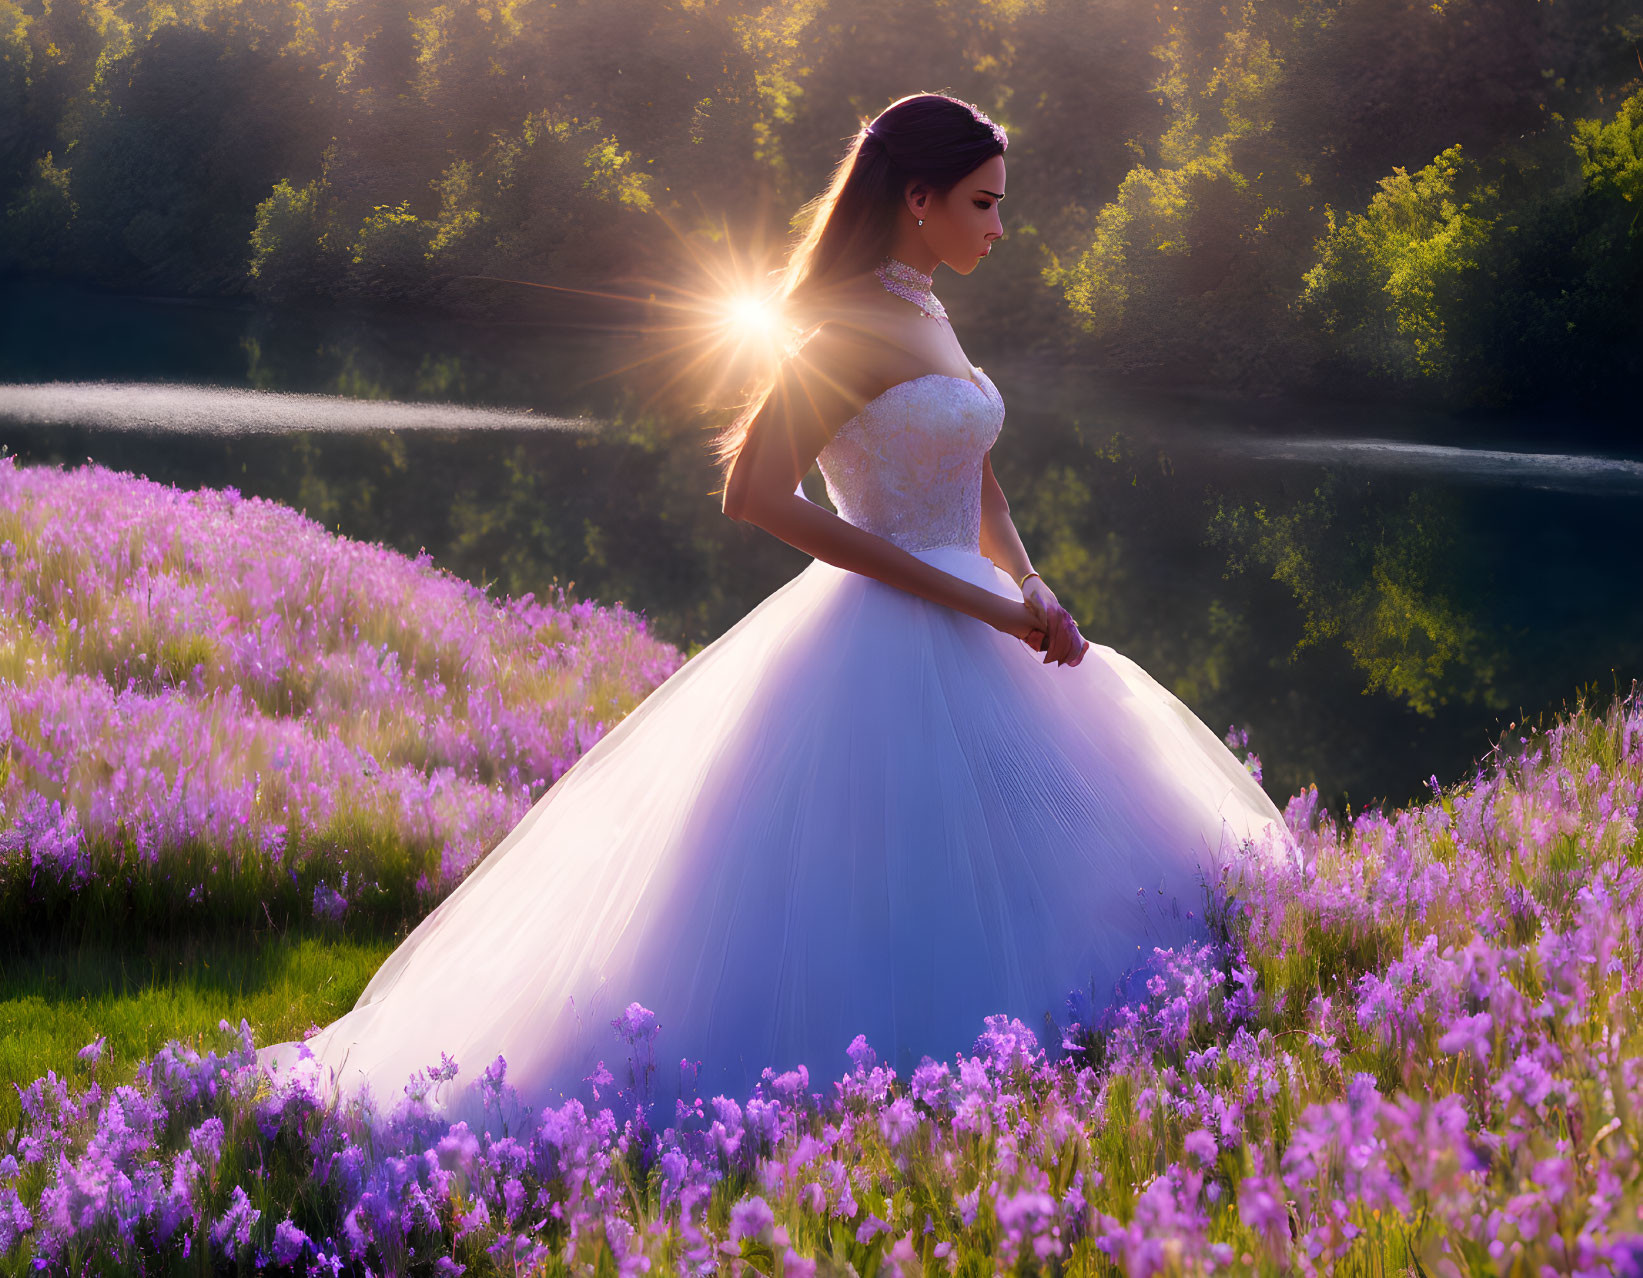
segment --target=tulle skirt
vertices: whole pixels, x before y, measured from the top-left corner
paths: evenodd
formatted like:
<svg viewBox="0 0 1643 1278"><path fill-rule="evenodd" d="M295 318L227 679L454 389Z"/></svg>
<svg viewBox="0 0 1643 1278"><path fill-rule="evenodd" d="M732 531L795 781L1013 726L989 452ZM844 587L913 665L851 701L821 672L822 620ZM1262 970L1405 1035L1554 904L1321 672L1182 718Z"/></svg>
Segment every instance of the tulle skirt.
<svg viewBox="0 0 1643 1278"><path fill-rule="evenodd" d="M413 1072L452 1057L461 1071L436 1096L452 1119L480 1113L474 1080L500 1056L521 1100L538 1109L582 1096L600 1063L625 1084L627 1049L611 1024L634 1002L656 1014L654 1095L665 1123L679 1094L747 1096L763 1071L807 1066L815 1090L850 1068L845 1052L857 1034L905 1077L925 1054L942 1060L969 1049L990 1014L1007 1013L1040 1030L1047 1015L1064 1019L1071 992L1093 992L1097 1007L1154 946L1174 946L1201 932L1205 890L1229 850L1246 839L1290 851L1280 812L1216 733L1126 656L1095 643L1078 667L1057 667L982 621L817 560L690 660L587 752L389 957L351 1010L306 1042L342 1097L368 1087L383 1110L399 1098ZM1010 576L974 550L953 546L918 552L924 561L1015 600L1022 594ZM265 1064L288 1068L300 1049L287 1043L263 1051Z"/></svg>

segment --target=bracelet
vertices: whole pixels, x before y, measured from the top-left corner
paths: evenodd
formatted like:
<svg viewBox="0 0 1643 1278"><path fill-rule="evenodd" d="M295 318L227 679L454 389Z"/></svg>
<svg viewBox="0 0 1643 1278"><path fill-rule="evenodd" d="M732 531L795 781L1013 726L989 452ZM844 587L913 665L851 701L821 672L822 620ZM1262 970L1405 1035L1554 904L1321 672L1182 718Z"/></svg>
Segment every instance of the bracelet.
<svg viewBox="0 0 1643 1278"><path fill-rule="evenodd" d="M1024 583L1028 577L1039 576L1035 570L1030 570L1018 580L1018 588L1024 588ZM1040 576L1040 581L1044 580Z"/></svg>

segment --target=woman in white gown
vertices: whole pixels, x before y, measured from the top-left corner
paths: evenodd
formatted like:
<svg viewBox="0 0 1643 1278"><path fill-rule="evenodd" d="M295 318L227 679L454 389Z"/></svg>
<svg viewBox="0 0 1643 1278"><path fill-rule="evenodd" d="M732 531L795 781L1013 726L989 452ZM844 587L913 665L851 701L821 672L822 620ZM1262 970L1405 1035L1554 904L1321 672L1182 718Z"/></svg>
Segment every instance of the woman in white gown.
<svg viewBox="0 0 1643 1278"><path fill-rule="evenodd" d="M807 1066L817 1087L849 1068L844 1053L857 1034L905 1077L925 1054L945 1060L970 1047L990 1013L1009 1013L1036 1027L1079 989L1105 994L1156 945L1178 945L1201 927L1205 883L1230 847L1248 839L1287 847L1281 813L1219 737L1126 656L1086 641L1029 562L988 461L1005 416L998 389L965 358L929 286L939 263L968 275L1002 233L1005 134L973 107L940 94L897 101L855 138L790 257L780 292L799 332L765 388L720 439L726 514L762 526L816 559L676 672L579 760L382 966L353 1008L306 1043L346 1097L366 1085L386 1111L414 1072L451 1056L461 1071L435 1097L453 1118L479 1113L474 1081L499 1055L521 1100L538 1108L581 1095L601 1062L625 1082L625 1049L611 1025L634 1002L655 1013L656 1119L669 1122L677 1095L747 1095L764 1070ZM819 466L837 515L794 491L813 462ZM269 1066L290 1066L303 1045L281 1044L262 1053Z"/></svg>

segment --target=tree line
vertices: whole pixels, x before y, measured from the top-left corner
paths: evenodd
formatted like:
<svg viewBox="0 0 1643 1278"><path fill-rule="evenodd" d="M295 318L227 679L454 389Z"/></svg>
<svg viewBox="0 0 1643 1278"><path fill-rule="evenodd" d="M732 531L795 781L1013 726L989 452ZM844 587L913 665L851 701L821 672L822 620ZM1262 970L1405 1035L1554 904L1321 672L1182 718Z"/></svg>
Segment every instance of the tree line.
<svg viewBox="0 0 1643 1278"><path fill-rule="evenodd" d="M942 88L974 101L1010 131L1012 175L1004 251L986 280L953 282L954 308L1034 351L1145 377L1212 382L1245 390L1393 394L1482 409L1557 401L1622 404L1637 373L1643 270L1643 10L1632 0L1442 0L1418 7L1393 0L1129 0L1099 8L1077 0L773 0L0 0L0 272L66 276L111 287L190 295L248 294L271 302L415 306L496 317L541 299L501 279L596 291L615 278L665 277L682 238L753 237L757 218L782 235L859 123L902 92Z"/></svg>

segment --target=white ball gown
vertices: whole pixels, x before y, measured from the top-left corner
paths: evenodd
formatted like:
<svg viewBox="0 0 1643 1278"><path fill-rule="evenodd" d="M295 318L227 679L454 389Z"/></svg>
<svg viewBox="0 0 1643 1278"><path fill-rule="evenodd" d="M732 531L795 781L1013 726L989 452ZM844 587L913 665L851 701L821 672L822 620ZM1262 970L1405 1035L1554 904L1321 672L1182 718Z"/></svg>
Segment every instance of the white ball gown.
<svg viewBox="0 0 1643 1278"><path fill-rule="evenodd" d="M610 1025L634 1001L656 1013L654 1119L671 1122L674 1096L747 1096L765 1069L809 1068L813 1090L850 1068L844 1051L857 1034L905 1078L925 1054L944 1060L970 1048L989 1014L1010 1013L1036 1029L1077 990L1108 991L1156 945L1176 945L1202 928L1203 883L1229 848L1244 840L1291 849L1279 810L1217 735L1130 659L1095 642L1078 667L1057 666L980 620L816 560L678 670L566 772L458 888L423 920L375 974L356 1005L305 1044L344 1098L367 1084L381 1109L391 1108L413 1072L452 1056L461 1070L435 1097L452 1119L480 1114L474 1080L500 1055L521 1100L539 1109L579 1095L601 1060L624 1083L626 1050ZM838 431L817 460L839 515L950 573L1019 601L1015 580L979 552L981 462L1003 426L1004 403L979 369L975 380L934 373L892 386ZM286 1069L303 1053L293 1042L263 1050L265 1064Z"/></svg>

